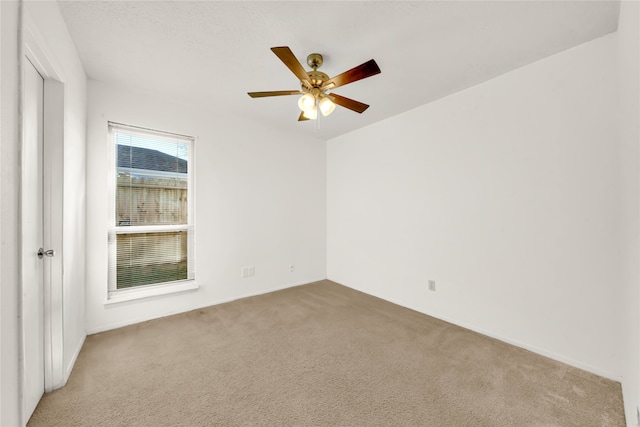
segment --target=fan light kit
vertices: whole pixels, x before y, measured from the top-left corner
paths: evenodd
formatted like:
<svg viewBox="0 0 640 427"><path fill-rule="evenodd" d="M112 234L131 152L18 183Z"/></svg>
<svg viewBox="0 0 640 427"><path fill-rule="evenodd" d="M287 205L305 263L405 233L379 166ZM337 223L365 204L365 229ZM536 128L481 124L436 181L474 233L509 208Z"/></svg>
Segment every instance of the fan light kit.
<svg viewBox="0 0 640 427"><path fill-rule="evenodd" d="M313 71L306 71L297 59L288 46L270 48L276 55L299 79L301 86L301 90L258 92L249 92L248 95L253 98L276 96L301 95L298 101L298 106L302 111L297 121L314 120L318 119L318 110L323 116L327 116L335 110L336 104L361 114L367 109L369 105L329 92L333 89L381 73L380 69L374 60L372 59L339 75L332 78L317 69L323 64L323 56L317 53L310 54L307 58L307 64Z"/></svg>

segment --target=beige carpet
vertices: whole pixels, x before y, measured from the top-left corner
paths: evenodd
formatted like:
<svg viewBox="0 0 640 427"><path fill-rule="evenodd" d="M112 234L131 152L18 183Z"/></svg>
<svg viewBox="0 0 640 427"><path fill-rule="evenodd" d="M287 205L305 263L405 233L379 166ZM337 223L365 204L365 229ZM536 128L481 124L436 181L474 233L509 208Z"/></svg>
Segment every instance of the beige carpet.
<svg viewBox="0 0 640 427"><path fill-rule="evenodd" d="M265 295L253 297L89 336L66 386L43 397L28 426L246 426L554 426L625 426L620 384L361 293L327 280Z"/></svg>

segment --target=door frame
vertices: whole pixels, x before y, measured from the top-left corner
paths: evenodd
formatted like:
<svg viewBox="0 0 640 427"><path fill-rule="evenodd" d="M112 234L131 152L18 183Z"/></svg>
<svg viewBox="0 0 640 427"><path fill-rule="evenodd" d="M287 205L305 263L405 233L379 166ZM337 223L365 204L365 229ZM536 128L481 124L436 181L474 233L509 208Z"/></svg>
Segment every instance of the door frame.
<svg viewBox="0 0 640 427"><path fill-rule="evenodd" d="M63 199L64 89L62 69L51 54L51 50L26 9L22 7L23 37L21 61L29 60L44 79L43 164L43 187L44 247L55 249L57 255L49 259L49 267L45 271L43 295L44 299L43 315L44 321L44 387L46 392L62 387L66 381L64 373L63 264ZM30 172L24 169L24 159L21 159L21 181ZM24 390L25 373L21 372ZM20 209L22 209L22 194L20 194ZM21 280L21 293L25 285ZM21 74L24 63L20 62ZM21 89L24 97L24 82ZM21 149L25 142L21 139ZM21 319L23 314L20 305ZM23 338L24 330L20 330ZM24 351L20 345L20 353ZM20 369L24 369L23 361ZM20 217L22 221L22 211Z"/></svg>

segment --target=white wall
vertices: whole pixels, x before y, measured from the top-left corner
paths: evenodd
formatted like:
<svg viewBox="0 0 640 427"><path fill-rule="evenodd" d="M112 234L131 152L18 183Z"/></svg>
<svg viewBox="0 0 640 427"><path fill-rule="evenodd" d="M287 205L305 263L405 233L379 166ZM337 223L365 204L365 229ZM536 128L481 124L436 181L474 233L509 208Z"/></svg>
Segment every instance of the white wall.
<svg viewBox="0 0 640 427"><path fill-rule="evenodd" d="M90 80L88 95L89 104L87 170L87 329L90 333L213 304L235 298L326 278L326 151L324 142L313 138L300 138L268 128L256 126L240 117L210 112L193 106L183 105ZM196 136L196 280L200 288L196 291L113 305L105 306L107 291L107 184L108 162L107 121L111 121ZM241 266L255 266L255 277L241 279ZM295 272L289 273L288 264L295 264Z"/></svg>
<svg viewBox="0 0 640 427"><path fill-rule="evenodd" d="M50 60L55 66L64 85L64 144L63 165L58 166L63 169L63 191L62 248L56 248L63 259L63 275L62 279L63 299L64 351L63 360L66 380L69 375L85 337L85 271L86 205L85 201L86 149L86 118L87 114L86 95L86 76L74 45L56 2L46 1L27 1L25 11L34 22L44 39L45 47Z"/></svg>
<svg viewBox="0 0 640 427"><path fill-rule="evenodd" d="M621 204L615 82L616 38L610 35L553 56L419 108L329 141L327 150L328 188L328 279L521 346L611 378L620 379L622 334L619 209ZM437 292L427 291L427 279L436 279Z"/></svg>
<svg viewBox="0 0 640 427"><path fill-rule="evenodd" d="M640 91L639 87L640 73L640 11L639 2L621 2L617 41L618 91L620 98L620 129L621 181L623 192L623 202L621 223L624 227L622 237L623 283L625 287L624 306L626 333L624 337L622 382L625 401L625 406L628 426L635 425L639 422L636 411L640 406L640 306L639 241L638 237L640 213L639 207L640 199L639 151L640 137L639 124L640 116L639 105Z"/></svg>
<svg viewBox="0 0 640 427"><path fill-rule="evenodd" d="M19 4L12 1L1 1L0 5L1 13L1 39L0 54L1 60L0 77L0 90L2 94L0 98L1 117L0 130L0 193L2 202L0 206L0 280L1 307L0 314L2 320L0 334L0 384L2 400L0 402L0 425L5 426L19 425L21 417L19 395L19 365L18 352L19 346L18 327L19 275L18 241L19 169L19 118L18 111L19 71L18 62Z"/></svg>
<svg viewBox="0 0 640 427"><path fill-rule="evenodd" d="M2 200L2 182L1 178L2 174L2 157L1 153L2 141L2 135L1 131L2 127L2 104L0 101L0 200ZM0 314L0 346L1 348L2 338L4 336L2 326L2 317ZM3 370L2 366L1 351L0 352L0 384L2 384L2 374ZM0 209L0 242L2 239L2 213ZM2 388L0 385L0 413L3 407L2 402ZM2 77L2 56L0 53L0 82ZM0 30L2 26L2 7L0 7ZM0 31L0 51L2 46L2 31ZM2 278L2 263L0 263L0 278ZM0 292L0 307L2 307L2 292ZM0 83L0 99L2 99L2 86ZM2 246L0 243L0 259L2 259ZM2 421L0 416L0 422Z"/></svg>
<svg viewBox="0 0 640 427"><path fill-rule="evenodd" d="M74 356L79 350L85 335L84 314L84 240L85 204L84 200L86 109L86 77L66 27L55 2L26 2L20 6L18 2L2 1L0 5L2 12L2 41L1 97L2 116L0 161L2 202L0 210L1 265L2 325L0 340L2 347L1 352L2 400L0 404L0 425L14 426L24 424L20 408L19 345L19 250L20 245L19 236L20 130L19 97L20 83L18 62L21 39L19 35L23 30L20 8L32 19L38 32L46 42L43 47L51 63L55 63L64 84L64 164L57 167L64 168L63 231L63 248L60 252L64 258L63 290L64 296L63 310L64 346L63 362L68 374L71 368Z"/></svg>

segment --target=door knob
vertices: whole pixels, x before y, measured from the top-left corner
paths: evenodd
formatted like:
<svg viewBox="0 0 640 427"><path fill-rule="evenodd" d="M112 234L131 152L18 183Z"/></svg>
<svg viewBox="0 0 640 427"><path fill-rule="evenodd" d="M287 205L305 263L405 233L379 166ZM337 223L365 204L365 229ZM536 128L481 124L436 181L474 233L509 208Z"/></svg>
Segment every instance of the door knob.
<svg viewBox="0 0 640 427"><path fill-rule="evenodd" d="M53 257L55 254L55 250L51 249L46 251L42 248L40 248L37 254L39 259L41 259L45 256L49 257Z"/></svg>

